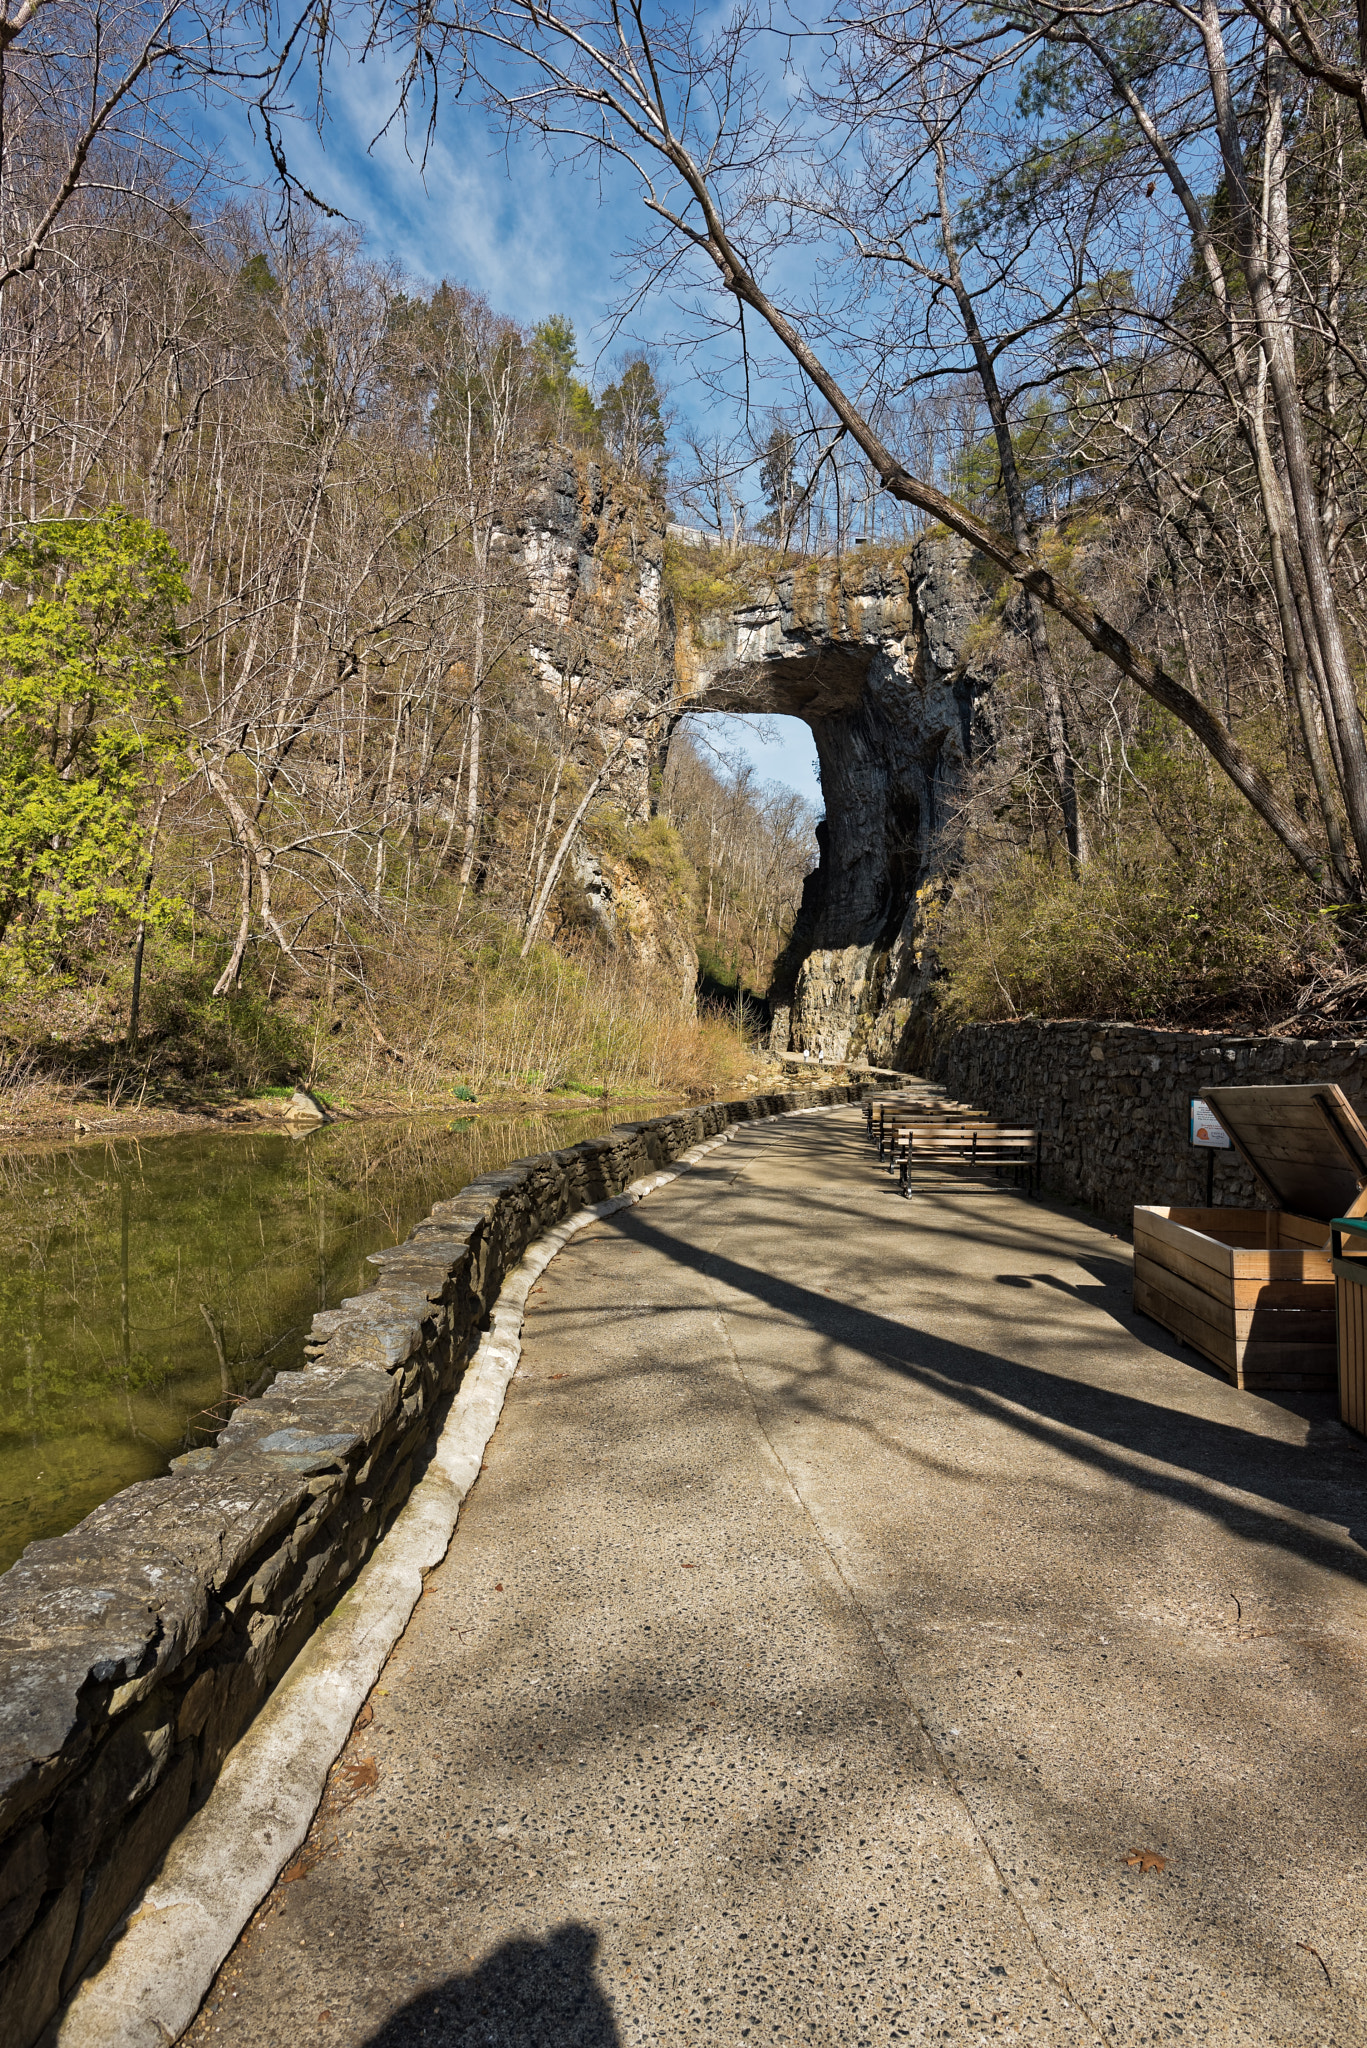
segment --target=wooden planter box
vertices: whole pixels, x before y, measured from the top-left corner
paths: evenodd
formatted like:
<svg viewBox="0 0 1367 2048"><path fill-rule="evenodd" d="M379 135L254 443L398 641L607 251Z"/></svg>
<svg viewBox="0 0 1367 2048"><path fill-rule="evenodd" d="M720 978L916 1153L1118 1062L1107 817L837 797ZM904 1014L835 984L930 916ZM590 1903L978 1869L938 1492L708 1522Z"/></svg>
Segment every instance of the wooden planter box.
<svg viewBox="0 0 1367 2048"><path fill-rule="evenodd" d="M1205 1209L1138 1206L1134 1209L1134 1305L1208 1358L1241 1390L1328 1390L1337 1386L1335 1291L1327 1222L1276 1210Z"/></svg>

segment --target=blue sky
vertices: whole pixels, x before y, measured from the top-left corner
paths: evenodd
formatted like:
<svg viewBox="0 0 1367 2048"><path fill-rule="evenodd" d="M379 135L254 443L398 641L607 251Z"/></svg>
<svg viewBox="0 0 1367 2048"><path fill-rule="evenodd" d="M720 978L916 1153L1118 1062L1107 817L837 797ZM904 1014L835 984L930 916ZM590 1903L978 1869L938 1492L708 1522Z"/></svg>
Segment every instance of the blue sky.
<svg viewBox="0 0 1367 2048"><path fill-rule="evenodd" d="M763 782L780 783L806 797L820 813L824 808L816 762L815 744L810 730L803 721L792 717L771 717L755 720L716 714L705 719L706 737L720 754L739 753L753 763Z"/></svg>
<svg viewBox="0 0 1367 2048"><path fill-rule="evenodd" d="M301 178L366 230L372 252L379 260L394 259L420 279L461 281L483 292L498 309L528 324L560 311L572 318L587 360L605 337L614 295L614 254L633 195L614 191L604 206L588 180L558 168L524 142L501 149L479 106L445 102L425 166L421 165L421 137L406 139L399 123L368 148L393 106L393 87L383 65L337 58L329 70L329 122L321 139L302 123L289 132L289 157ZM251 160L239 145L239 157L250 174Z"/></svg>

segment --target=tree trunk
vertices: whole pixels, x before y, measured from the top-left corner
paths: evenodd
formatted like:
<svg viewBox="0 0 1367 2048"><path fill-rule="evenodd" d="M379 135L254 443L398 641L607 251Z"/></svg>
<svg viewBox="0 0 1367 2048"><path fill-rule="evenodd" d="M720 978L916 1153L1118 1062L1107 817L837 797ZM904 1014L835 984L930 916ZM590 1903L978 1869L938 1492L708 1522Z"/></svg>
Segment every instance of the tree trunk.
<svg viewBox="0 0 1367 2048"><path fill-rule="evenodd" d="M239 980L250 930L253 872L253 864L248 853L244 848L241 858L241 910L238 934L229 960L212 991L214 996L225 996Z"/></svg>
<svg viewBox="0 0 1367 2048"><path fill-rule="evenodd" d="M1029 546L1029 529L1025 501L1016 460L1014 438L996 374L994 357L982 333L971 294L963 277L948 198L944 143L936 138L936 178L942 241L951 287L972 352L992 424L1007 507L1016 547L1024 552ZM1047 741L1057 789L1069 858L1077 868L1087 860L1086 830L1078 811L1074 763L1067 735L1065 715L1050 652L1043 608L1035 592L1023 593L1027 633L1044 706Z"/></svg>
<svg viewBox="0 0 1367 2048"><path fill-rule="evenodd" d="M543 884L528 919L520 956L525 960L532 946L576 833L591 803L624 749L626 743L624 737L602 765L577 807L558 844Z"/></svg>
<svg viewBox="0 0 1367 2048"><path fill-rule="evenodd" d="M1295 366L1293 342L1282 314L1262 246L1245 170L1243 144L1230 86L1217 0L1202 0L1201 25L1229 203L1241 262L1267 366L1294 515L1299 556L1304 575L1312 629L1323 668L1343 765L1343 793L1359 863L1367 870L1367 746L1331 578L1318 495L1314 483ZM1284 195L1273 211L1274 222L1284 218Z"/></svg>
<svg viewBox="0 0 1367 2048"><path fill-rule="evenodd" d="M480 696L483 680L484 636L486 597L482 573L476 598L472 670L473 683L470 704L469 745L469 772L465 831L460 878L462 898L470 883L475 856L479 811L480 741Z"/></svg>
<svg viewBox="0 0 1367 2048"><path fill-rule="evenodd" d="M1080 38L1106 74L1154 153L1186 215L1224 331L1232 368L1238 429L1254 461L1268 541L1271 571L1291 692L1305 741L1334 874L1342 894L1356 896L1360 887L1343 843L1338 807L1319 743L1321 718L1339 788L1344 786L1343 756L1298 557L1287 553L1286 534L1294 519L1267 438L1265 420L1266 359L1261 356L1258 374L1251 372L1250 349L1231 304L1228 281L1203 208L1166 139L1106 45L1088 35ZM1284 197L1284 176L1278 182L1274 167L1282 139L1269 133L1265 141L1264 221L1271 227L1273 189Z"/></svg>
<svg viewBox="0 0 1367 2048"><path fill-rule="evenodd" d="M147 915L154 872L155 854L162 821L170 793L164 790L159 794L149 835L147 866L140 895L140 914L135 936L133 958L133 974L126 1048L129 1054L137 1050Z"/></svg>

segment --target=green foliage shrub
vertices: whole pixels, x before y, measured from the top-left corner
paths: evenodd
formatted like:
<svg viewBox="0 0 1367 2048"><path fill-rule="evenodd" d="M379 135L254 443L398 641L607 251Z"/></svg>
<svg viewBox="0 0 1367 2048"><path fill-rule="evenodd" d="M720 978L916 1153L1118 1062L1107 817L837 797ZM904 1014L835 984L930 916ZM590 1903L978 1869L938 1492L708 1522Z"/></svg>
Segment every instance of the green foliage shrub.
<svg viewBox="0 0 1367 2048"><path fill-rule="evenodd" d="M628 833L626 858L644 879L654 879L665 885L673 896L681 900L691 898L696 888L696 876L678 829L664 817L659 815L645 822L634 825Z"/></svg>
<svg viewBox="0 0 1367 2048"><path fill-rule="evenodd" d="M966 876L949 902L935 938L945 979L940 1010L952 1022L1017 1016L1106 1017L1195 1022L1240 1004L1273 1003L1334 949L1332 920L1318 918L1291 878L1217 843L1208 856L1185 859L1146 843L1132 850L1105 848L1076 873L1064 857L1015 848L998 859L990 876Z"/></svg>
<svg viewBox="0 0 1367 2048"><path fill-rule="evenodd" d="M734 960L727 961L712 946L704 936L696 942L700 978L705 982L715 983L721 989L735 990L740 980L739 968Z"/></svg>
<svg viewBox="0 0 1367 2048"><path fill-rule="evenodd" d="M600 430L599 413L588 388L575 374L578 368L576 335L571 321L564 315L553 315L539 324L533 332L533 348L542 395L553 406L565 415L565 423L589 440L598 439Z"/></svg>
<svg viewBox="0 0 1367 2048"><path fill-rule="evenodd" d="M128 917L144 885L145 807L154 779L169 770L180 746L174 674L181 646L175 611L189 596L178 557L160 530L115 508L96 519L52 520L19 530L0 557L0 979L50 970L68 934L97 915ZM150 890L144 914L150 924L169 922L178 906Z"/></svg>
<svg viewBox="0 0 1367 2048"><path fill-rule="evenodd" d="M696 629L707 615L729 611L748 600L753 594L744 579L737 556L719 550L705 550L667 541L664 556L663 585L676 614L687 618Z"/></svg>
<svg viewBox="0 0 1367 2048"><path fill-rule="evenodd" d="M153 957L144 984L142 1050L164 1082L178 1078L191 1088L246 1093L294 1081L309 1065L309 1037L298 1021L244 977L242 988L228 998L214 998L211 992L221 961L204 968L173 958Z"/></svg>

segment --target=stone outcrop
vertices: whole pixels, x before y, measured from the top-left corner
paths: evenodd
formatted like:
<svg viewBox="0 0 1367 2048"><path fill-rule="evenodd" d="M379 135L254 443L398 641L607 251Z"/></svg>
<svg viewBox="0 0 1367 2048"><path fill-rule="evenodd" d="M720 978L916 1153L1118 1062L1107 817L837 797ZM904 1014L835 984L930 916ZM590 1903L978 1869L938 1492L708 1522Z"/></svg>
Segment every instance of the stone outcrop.
<svg viewBox="0 0 1367 2048"><path fill-rule="evenodd" d="M771 990L773 1049L905 1066L920 1049L922 998L928 978L920 931L943 874L945 837L970 763L991 741L986 685L963 652L985 597L971 570L971 551L948 537L773 567L762 553L687 546L686 530L674 531L675 556L699 571L661 586L666 536L662 510L649 493L614 483L588 458L557 453L529 460L515 532L507 536L526 577L530 657L548 703L571 704L584 760L599 761L629 720L634 728L610 786L619 808L633 821L649 816L653 772L679 713L715 711L797 716L812 730L825 800L819 859ZM687 980L691 937L632 899L640 889L627 872L615 872L586 836L573 861L585 919L613 940L662 957Z"/></svg>
<svg viewBox="0 0 1367 2048"><path fill-rule="evenodd" d="M582 838L572 850L568 868L574 884L577 913L612 945L625 945L641 965L660 971L662 979L675 985L686 1004L693 997L698 977L697 951L687 914L690 905L662 889L647 889L629 861L592 848ZM552 937L562 931L567 920L563 916L547 921Z"/></svg>
<svg viewBox="0 0 1367 2048"><path fill-rule="evenodd" d="M518 714L555 756L566 743L585 781L623 741L605 791L627 826L645 826L650 819L675 701L670 625L661 603L665 513L654 491L609 473L586 455L552 451L527 459L516 518L503 541L520 567L527 610L526 649L533 683ZM591 927L608 946L621 949L692 1001L699 969L686 894L662 885L645 864L621 857L620 835L590 814L569 853L560 888L542 930L551 938L576 925Z"/></svg>
<svg viewBox="0 0 1367 2048"><path fill-rule="evenodd" d="M525 580L528 661L545 697L544 715L566 721L584 760L596 766L626 730L623 753L609 780L610 791L628 818L649 817L651 774L667 724L673 680L666 635L661 632L661 586L665 525L663 507L650 489L617 476L608 481L602 465L582 453L551 450L529 455L523 466L516 513L503 541Z"/></svg>
<svg viewBox="0 0 1367 2048"><path fill-rule="evenodd" d="M944 1039L933 1056L932 1075L953 1095L981 1106L1005 1121L1041 1128L1044 1185L1128 1228L1135 1203L1201 1205L1205 1198L1206 1155L1189 1144L1188 1103L1211 1087L1339 1082L1361 1117L1367 1118L1367 1040L1297 1040L1174 1032L1125 1024L1026 1021L967 1025ZM1266 1207L1266 1198L1235 1152L1215 1153L1214 1200L1221 1207Z"/></svg>
<svg viewBox="0 0 1367 2048"><path fill-rule="evenodd" d="M830 1060L860 1055L885 1066L904 1066L917 1048L918 1006L926 972L920 940L925 907L942 874L942 845L969 764L992 740L985 682L964 658L965 642L985 600L964 545L949 539L924 539L908 550L871 550L843 560L802 563L767 579L750 571L754 587L727 608L680 620L675 649L681 696L689 708L791 715L810 725L820 766L825 818L818 834L821 861L807 883L799 916L771 990L774 1051L807 1051Z"/></svg>
<svg viewBox="0 0 1367 2048"><path fill-rule="evenodd" d="M281 1374L261 1398L242 1405L215 1445L177 1459L169 1475L124 1489L64 1537L32 1544L0 1582L0 2002L5 2048L30 2048L123 1918L187 1814L206 1797L227 1752L406 1501L505 1277L534 1239L575 1210L608 1197L726 1127L810 1104L856 1098L860 1087L844 1085L684 1110L483 1176L434 1209L404 1243L374 1256L378 1285L314 1319L305 1370Z"/></svg>
<svg viewBox="0 0 1367 2048"><path fill-rule="evenodd" d="M986 602L965 545L946 537L775 566L762 552L688 545L687 529L674 528L671 544L686 573L662 582L667 535L661 506L648 490L614 479L586 455L551 451L527 458L516 517L505 539L525 579L529 660L544 703L533 719L568 719L582 764L596 763L631 728L609 788L629 821L649 818L654 780L672 725L685 709L795 716L810 726L820 767L825 816L819 835L820 858L771 991L773 1049L904 1066L920 1049L921 998L928 978L921 942L923 919L943 875L945 838L969 764L992 741L987 684L964 656L971 628ZM639 881L610 867L588 830L571 863L583 918L609 939L662 957L687 980L691 938L632 900Z"/></svg>

